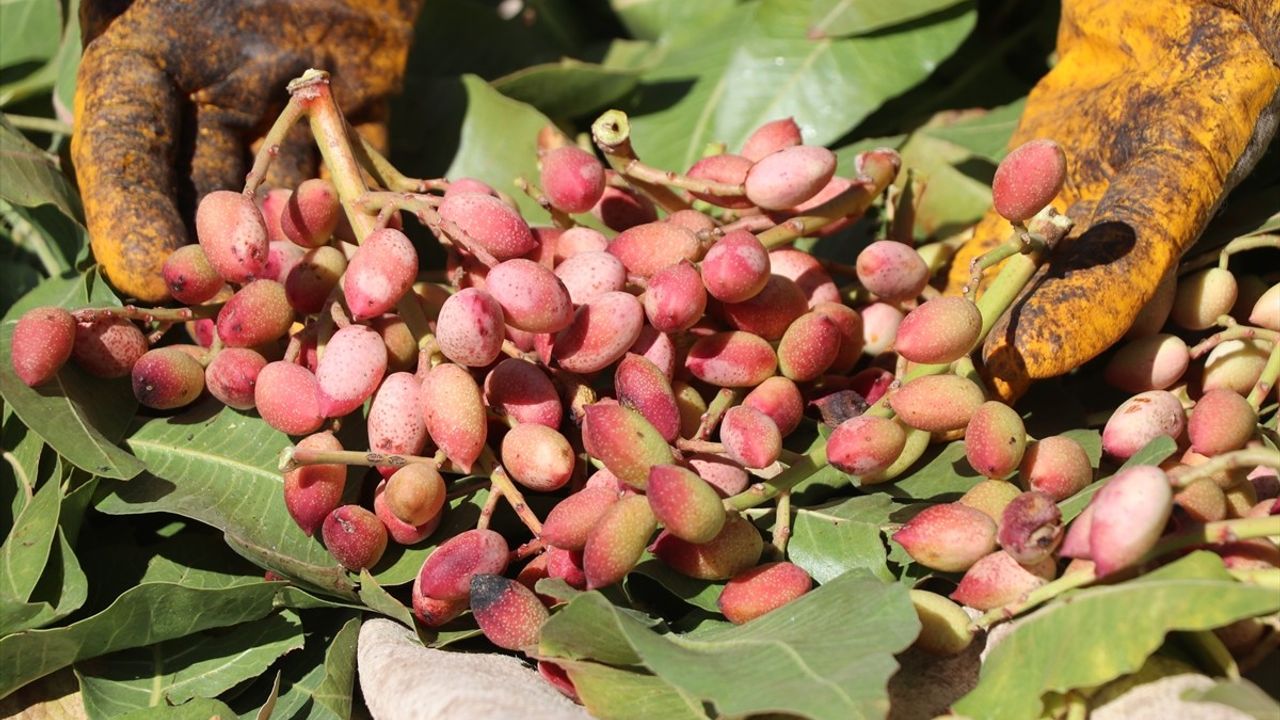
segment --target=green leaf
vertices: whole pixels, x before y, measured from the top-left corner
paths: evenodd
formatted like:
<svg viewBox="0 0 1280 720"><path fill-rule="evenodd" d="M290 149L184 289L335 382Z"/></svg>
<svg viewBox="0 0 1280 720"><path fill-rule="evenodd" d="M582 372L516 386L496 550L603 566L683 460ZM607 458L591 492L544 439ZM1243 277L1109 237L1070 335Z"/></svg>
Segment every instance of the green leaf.
<svg viewBox="0 0 1280 720"><path fill-rule="evenodd" d="M753 130L767 121L792 116L802 129L807 143L821 145L835 141L888 100L924 80L960 43L974 25L974 12L959 12L908 31L842 40L805 38L802 20L795 33L781 38L759 16L760 4L747 4L736 9L721 22L675 46L643 76L632 108L633 143L639 156L651 165L683 171L695 161L709 142L724 142L735 151ZM791 2L799 13L807 12L808 2Z"/></svg>
<svg viewBox="0 0 1280 720"><path fill-rule="evenodd" d="M659 678L726 715L780 712L819 718L881 717L888 712L887 681L898 666L891 655L906 648L915 638L920 626L903 585L885 584L862 573L848 573L781 608L742 626L702 634L696 639L655 633L614 607L598 592L583 593L544 625L540 652L545 656L595 660L617 665L643 664Z"/></svg>
<svg viewBox="0 0 1280 720"><path fill-rule="evenodd" d="M349 720L352 710L352 697L356 667L356 648L360 622L359 614L352 612L331 612L304 617L304 626L307 630L305 648L285 657L281 664L281 683L272 718L310 718L314 720Z"/></svg>
<svg viewBox="0 0 1280 720"><path fill-rule="evenodd" d="M720 613L717 601L723 589L724 583L700 580L683 575L673 570L667 565L646 553L646 557L630 572L625 581L629 596L633 593L636 576L647 578L658 584L670 594L695 607L714 613Z"/></svg>
<svg viewBox="0 0 1280 720"><path fill-rule="evenodd" d="M914 170L921 189L915 228L918 237L944 237L964 229L976 222L991 205L990 183L995 167L984 159L977 158L966 148L918 131L900 149L903 166Z"/></svg>
<svg viewBox="0 0 1280 720"><path fill-rule="evenodd" d="M40 283L44 276L30 264L6 258L0 265L0 308L9 308L20 298L35 288ZM8 241L5 229L0 226L0 240Z"/></svg>
<svg viewBox="0 0 1280 720"><path fill-rule="evenodd" d="M362 570L360 574L359 598L369 609L396 620L412 630L416 628L412 613L406 606L386 591L367 570Z"/></svg>
<svg viewBox="0 0 1280 720"><path fill-rule="evenodd" d="M800 509L793 520L791 538L787 546L789 559L807 572L817 583L827 583L849 570L864 569L883 581L890 582L896 579L886 565L886 551L879 524L844 519L828 514Z"/></svg>
<svg viewBox="0 0 1280 720"><path fill-rule="evenodd" d="M273 713L277 702L280 688L282 674L278 670L270 692L260 709L254 716L255 720L269 720Z"/></svg>
<svg viewBox="0 0 1280 720"><path fill-rule="evenodd" d="M68 461L92 474L126 480L140 473L144 466L138 459L116 446L137 406L127 379L108 381L90 377L72 364L65 365L51 381L37 388L29 388L18 378L9 362L0 363L0 393L26 425ZM17 321L7 321L0 325L0 357L10 358L12 351L12 334Z"/></svg>
<svg viewBox="0 0 1280 720"><path fill-rule="evenodd" d="M130 482L115 485L96 507L103 512L123 515L156 512L167 512L201 521L223 531L227 542L235 551L259 565L327 593L354 598L354 587L343 569L315 538L306 537L288 514L283 503L283 480L276 467L278 455L290 440L257 417L240 413L208 398L177 416L145 419L128 437L125 444L146 464L147 473Z"/></svg>
<svg viewBox="0 0 1280 720"><path fill-rule="evenodd" d="M233 628L208 631L150 646L110 654L76 666L86 708L90 715L101 717L115 716L135 709L168 705L180 705L198 697L214 697L249 679L263 674L280 656L304 646L302 623L296 614L286 610Z"/></svg>
<svg viewBox="0 0 1280 720"><path fill-rule="evenodd" d="M492 86L508 97L523 102L552 117L569 118L604 109L630 92L637 84L637 72L616 69L566 58L554 63L530 66L492 81Z"/></svg>
<svg viewBox="0 0 1280 720"><path fill-rule="evenodd" d="M78 221L83 217L79 199L69 182L44 152L26 140L0 112L0 176L6 179L0 185L0 198L24 207L34 207L46 204L53 204L66 216Z"/></svg>
<svg viewBox="0 0 1280 720"><path fill-rule="evenodd" d="M0 600L0 634L6 634L47 626L71 614L84 605L88 595L88 581L64 532L60 529L44 571L28 603L11 603L7 600Z"/></svg>
<svg viewBox="0 0 1280 720"><path fill-rule="evenodd" d="M704 720L708 717L697 700L657 676L624 670L593 662L556 660L569 675L582 702L594 717L604 720L651 720L655 718L666 720Z"/></svg>
<svg viewBox="0 0 1280 720"><path fill-rule="evenodd" d="M56 53L61 32L61 9L59 4L42 0L8 0L0 4L0 106L7 101L6 86L47 61Z"/></svg>
<svg viewBox="0 0 1280 720"><path fill-rule="evenodd" d="M1025 102L1023 98L1008 104L995 108L974 117L969 117L949 124L926 127L921 131L927 135L965 149L976 156L997 165L1008 152L1007 145L1021 117Z"/></svg>
<svg viewBox="0 0 1280 720"><path fill-rule="evenodd" d="M206 590L176 583L147 582L128 590L103 611L66 626L42 630L25 631L0 638L0 656L6 660L0 667L0 698L29 682L75 662L110 652L147 645L184 636L210 628L236 625L264 617L273 610L273 600L281 584L264 582L221 589Z"/></svg>
<svg viewBox="0 0 1280 720"><path fill-rule="evenodd" d="M1124 583L1087 589L1066 596L1024 619L988 656L976 687L952 707L959 714L992 719L1038 717L1044 693L1093 687L1138 670L1149 655L1159 648L1168 632L1176 630L1196 631L1217 628L1243 618L1280 611L1280 596L1268 588L1237 583L1224 569L1220 557L1208 552L1197 552L1156 571Z"/></svg>
<svg viewBox="0 0 1280 720"><path fill-rule="evenodd" d="M1224 705L1240 711L1258 720L1272 720L1280 715L1280 704L1255 684L1243 679L1220 681L1205 689L1189 689L1183 692L1181 699L1185 701Z"/></svg>
<svg viewBox="0 0 1280 720"><path fill-rule="evenodd" d="M686 0L610 0L610 4L632 37L642 40L664 40L670 42L672 37L689 38L704 34L738 9L739 0L699 0L693 3Z"/></svg>
<svg viewBox="0 0 1280 720"><path fill-rule="evenodd" d="M0 547L0 601L7 603L25 603L29 598L44 570L57 529L61 497L60 483L55 479L46 480L18 517L13 527Z"/></svg>
<svg viewBox="0 0 1280 720"><path fill-rule="evenodd" d="M58 54L51 63L56 67L57 73L54 82L54 104L59 113L65 113L70 117L74 104L75 81L82 54L81 30L79 20L79 8L82 0L69 0L66 4L67 10L62 42Z"/></svg>
<svg viewBox="0 0 1280 720"><path fill-rule="evenodd" d="M79 0L62 3L67 6L66 24L59 29L56 6L52 3L43 3L37 0L19 0L16 4L36 4L55 9L50 28L50 18L42 16L39 36L30 38L42 46L40 56L45 57L50 46L56 48L46 62L19 79L8 82L8 76L17 73L7 73L0 67L0 106L9 105L21 100L47 91L58 86L54 99L54 106L60 104L68 116L73 104L71 93L74 83L74 75L79 63L82 42L79 24ZM0 29L5 27L3 18L7 5L0 4ZM5 39L0 39L0 48L8 43ZM28 63L22 67L29 70L34 63ZM25 31L19 37L31 37ZM70 84L66 81L70 74Z"/></svg>
<svg viewBox="0 0 1280 720"><path fill-rule="evenodd" d="M871 486L867 489L874 491L883 491L892 497L937 502L957 501L962 494L985 478L972 469L966 459L963 441L956 441L947 445L920 469L893 482ZM926 451L926 457L933 453L933 449Z"/></svg>
<svg viewBox="0 0 1280 720"><path fill-rule="evenodd" d="M1132 456L1121 466L1121 470L1138 465L1157 465L1173 455L1177 449L1176 442L1170 437L1162 435L1155 438ZM1112 475L1090 484L1074 495L1060 502L1059 507L1062 513L1064 523L1068 522L1080 514L1096 494L1114 475Z"/></svg>
<svg viewBox="0 0 1280 720"><path fill-rule="evenodd" d="M76 543L85 514L92 503L100 479L96 476L91 476L78 469L73 469L64 483L64 493L59 518L59 525L72 544Z"/></svg>
<svg viewBox="0 0 1280 720"><path fill-rule="evenodd" d="M410 89L400 101L405 105L392 119L392 135L398 142L392 159L405 173L419 177L444 175L452 179L471 177L485 181L497 189L511 194L526 219L533 223L549 217L537 204L514 188L514 179L522 175L534 181L538 178L536 138L538 131L550 123L549 119L530 106L506 96L476 75L465 75L460 79L439 80Z"/></svg>
<svg viewBox="0 0 1280 720"><path fill-rule="evenodd" d="M148 707L128 712L122 715L117 716L112 720L149 720L153 718L161 718L165 720L212 720L216 718L224 720L235 716L234 711L224 703L216 699L198 698L182 705L174 706L168 706Z"/></svg>
<svg viewBox="0 0 1280 720"><path fill-rule="evenodd" d="M45 446L43 440L27 428L15 414L6 405L0 439L0 446L3 450L4 465L0 465L0 480L8 484L2 489L7 493L13 492L8 504L10 513L0 525L4 527L11 527L22 510L33 496L38 483L41 456Z"/></svg>
<svg viewBox="0 0 1280 720"><path fill-rule="evenodd" d="M544 623L540 633L539 652L541 656L570 659L595 660L613 665L624 666L640 665L641 661L620 627L625 623L643 624L629 616L620 612L597 591L576 594L568 605Z"/></svg>
<svg viewBox="0 0 1280 720"><path fill-rule="evenodd" d="M7 310L2 320L15 322L21 315L32 308L44 306L54 306L72 309L87 306L90 288L88 275L70 275L45 280L32 290L24 295Z"/></svg>
<svg viewBox="0 0 1280 720"><path fill-rule="evenodd" d="M861 34L915 20L960 4L961 0L898 0L894 2L880 2L876 0L814 0L810 9L808 31L814 37L837 37ZM790 1L766 0L765 7L791 5Z"/></svg>
<svg viewBox="0 0 1280 720"><path fill-rule="evenodd" d="M1102 457L1101 434L1098 430L1082 429L1069 430L1060 434L1079 443L1085 451L1091 466L1096 470L1099 466Z"/></svg>

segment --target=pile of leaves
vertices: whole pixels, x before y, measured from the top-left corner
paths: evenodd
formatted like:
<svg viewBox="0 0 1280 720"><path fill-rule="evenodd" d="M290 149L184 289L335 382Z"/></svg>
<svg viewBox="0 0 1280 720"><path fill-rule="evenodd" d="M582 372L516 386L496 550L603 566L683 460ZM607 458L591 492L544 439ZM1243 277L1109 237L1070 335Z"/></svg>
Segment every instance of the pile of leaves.
<svg viewBox="0 0 1280 720"><path fill-rule="evenodd" d="M438 542L473 524L486 500L483 491L452 499L443 528L419 546L391 549L373 571L352 576L292 522L283 505L277 458L291 440L256 417L206 401L173 415L140 410L126 380L103 382L67 366L47 389L29 389L2 364L0 609L0 698L21 708L31 684L70 667L89 717L158 716L349 717L356 705L355 648L361 618L380 614L417 629L425 645L463 650L488 648L467 616L437 632L417 626L408 607L408 586ZM536 136L549 121L580 133L603 108L620 107L631 116L636 152L652 165L687 169L713 141L734 147L767 120L793 115L810 142L834 148L844 169L865 148L892 145L923 187L914 234L921 241L948 238L974 223L991 203L989 183L1030 88L1047 67L1058 14L1053 7L929 0L885 4L826 0L525 2L509 19L479 0L432 0L422 12L406 85L392 115L393 162L414 177L476 177L503 188L516 176L536 176ZM651 560L608 593L564 591L565 606L543 629L541 651L574 668L578 694L599 716L692 718L780 711L814 718L885 717L898 659L921 630L907 590L940 577L912 561L888 536L924 506L955 500L984 478L969 468L959 441L937 446L899 480L859 492L831 467L796 488L789 553L822 587L794 602L786 615L734 628L720 618L716 603L722 584L684 578ZM1241 679L1231 660L1206 652L1206 632L1245 618L1280 612L1280 593L1239 583L1209 554L1193 554L1132 582L1073 592L1029 617L987 659L978 685L953 708L974 717L1033 717L1051 710L1068 692L1098 687L1138 671L1157 654L1227 678L1205 698L1265 713L1269 698ZM77 3L14 0L0 5L0 355L7 359L13 324L29 308L52 305L74 308L121 305L90 257L78 196L64 169L78 51ZM1038 385L1019 407L1033 436L1067 433L1087 449L1098 481L1062 506L1073 517L1118 468L1103 461L1098 429L1121 397L1101 384L1100 372L1088 368L1071 377ZM1280 227L1262 199L1279 188L1276 158L1270 157L1201 241L1207 247ZM804 244L814 253L849 263L881 230L882 218L872 216L835 236ZM1156 441L1129 461L1156 465L1176 452L1172 441ZM547 218L537 203L516 196L531 222Z"/></svg>

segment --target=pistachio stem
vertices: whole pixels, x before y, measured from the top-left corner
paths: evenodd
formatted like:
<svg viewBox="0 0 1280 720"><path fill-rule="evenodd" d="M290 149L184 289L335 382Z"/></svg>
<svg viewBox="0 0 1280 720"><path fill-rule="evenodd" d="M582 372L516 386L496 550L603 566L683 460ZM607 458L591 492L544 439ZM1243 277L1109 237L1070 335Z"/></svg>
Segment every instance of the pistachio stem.
<svg viewBox="0 0 1280 720"><path fill-rule="evenodd" d="M1228 315L1218 317L1216 323L1224 328L1191 347L1190 354L1191 359L1197 359L1203 356L1224 342L1232 340L1247 340L1258 338L1274 343L1280 340L1280 333L1268 329L1241 325Z"/></svg>
<svg viewBox="0 0 1280 720"><path fill-rule="evenodd" d="M381 453L373 451L323 450L290 446L281 451L278 463L279 472L288 472L303 466L323 464L335 464L371 467L391 467L398 468L410 464L429 464L438 468L443 472L455 474L465 474L463 470L440 455L429 457L400 454Z"/></svg>
<svg viewBox="0 0 1280 720"><path fill-rule="evenodd" d="M271 163L277 155L288 133L306 114L306 109L301 99L297 95L293 95L264 137L250 170L247 174L243 193L252 197L265 180L267 172ZM293 82L298 82L308 78L306 74Z"/></svg>
<svg viewBox="0 0 1280 720"><path fill-rule="evenodd" d="M1163 537L1156 544L1144 557L1144 561L1155 559L1176 551L1205 545L1226 544L1248 539L1273 536L1280 536L1280 516L1266 516L1254 518L1243 518L1206 523L1189 527L1174 534Z"/></svg>
<svg viewBox="0 0 1280 720"><path fill-rule="evenodd" d="M770 480L754 484L742 492L725 500L724 504L729 509L738 511L757 506L776 497L781 493L789 490L826 466L826 440L819 440L811 450L782 472Z"/></svg>
<svg viewBox="0 0 1280 720"><path fill-rule="evenodd" d="M1199 480L1209 478L1232 470L1262 466L1280 469L1280 452L1262 447L1251 447L1220 454L1211 458L1200 464L1192 466L1180 466L1168 473L1169 480L1174 487L1179 489L1184 488Z"/></svg>
<svg viewBox="0 0 1280 720"><path fill-rule="evenodd" d="M1228 268L1230 257L1234 254L1248 250L1269 248L1274 249L1280 249L1280 234L1264 234L1252 236L1237 238L1228 243L1219 254L1218 267L1224 270Z"/></svg>
<svg viewBox="0 0 1280 720"><path fill-rule="evenodd" d="M787 490L780 493L777 499L776 508L775 523L772 533L772 543L775 548L780 559L785 560L787 545L792 532L791 524L792 520L791 511L791 492Z"/></svg>
<svg viewBox="0 0 1280 720"><path fill-rule="evenodd" d="M696 439L677 438L675 445L679 450L687 452L720 454L725 452L724 444L719 442Z"/></svg>
<svg viewBox="0 0 1280 720"><path fill-rule="evenodd" d="M702 415L700 424L692 439L697 440L704 440L709 437L718 425L729 408L738 403L744 395L742 389L732 388L721 388L713 398L707 409Z"/></svg>
<svg viewBox="0 0 1280 720"><path fill-rule="evenodd" d="M1266 398L1273 390L1278 377L1280 377L1280 342L1274 341L1266 363L1258 379L1248 395L1247 400L1255 411L1260 411L1262 404Z"/></svg>
<svg viewBox="0 0 1280 720"><path fill-rule="evenodd" d="M744 195L745 189L742 184L727 183L710 180L692 178L672 171L665 171L646 164L637 159L631 159L624 164L620 172L628 178L651 184L668 186L717 197L739 197Z"/></svg>
<svg viewBox="0 0 1280 720"><path fill-rule="evenodd" d="M896 176L898 164L893 162L868 163L864 170L870 173L855 180L851 186L829 200L816 207L806 211L805 215L793 217L778 225L759 233L757 237L766 248L773 249L815 232L827 225L842 219L863 214L894 180Z"/></svg>
<svg viewBox="0 0 1280 720"><path fill-rule="evenodd" d="M489 527L492 517L499 503L501 502L502 494L496 485L491 485L489 494L481 510L475 526L477 530L484 530Z"/></svg>
<svg viewBox="0 0 1280 720"><path fill-rule="evenodd" d="M192 307L172 308L142 308L132 305L113 307L84 308L73 311L73 315L77 320L86 322L111 317L116 317L139 322L178 323L203 318L211 318L216 316L221 308L222 303L216 303Z"/></svg>
<svg viewBox="0 0 1280 720"><path fill-rule="evenodd" d="M525 526L537 537L541 536L542 526L540 521L528 506L522 494L502 467L498 466L492 472L490 476L495 492L501 494Z"/></svg>
<svg viewBox="0 0 1280 720"><path fill-rule="evenodd" d="M431 190L444 190L448 183L442 179L433 180L410 178L404 175L365 138L357 133L359 141L353 148L354 155L367 172L382 186L392 191L398 192L425 193Z"/></svg>
<svg viewBox="0 0 1280 720"><path fill-rule="evenodd" d="M1226 543L1244 539L1280 535L1280 515L1261 518L1248 518L1214 522L1194 526L1161 539L1143 558L1139 564L1153 560L1175 551L1208 544ZM975 621L974 626L982 630L1021 614L1067 591L1088 585L1098 579L1094 569L1091 565L1087 568L1067 574L1033 590L1021 601L1009 604L989 611Z"/></svg>
<svg viewBox="0 0 1280 720"><path fill-rule="evenodd" d="M609 110L602 114L592 125L592 135L596 144L601 150L610 166L631 185L651 199L664 210L671 213L690 208L690 204L666 186L626 175L627 166L634 162L639 162L630 141L630 127L628 115L619 110Z"/></svg>
<svg viewBox="0 0 1280 720"><path fill-rule="evenodd" d="M360 166L352 147L352 138L359 136L348 125L332 95L327 72L312 69L288 85L291 98L288 108L297 104L309 117L311 129L357 242L361 242L378 228L376 218L360 210L359 202L368 191ZM397 304L397 312L415 338L420 338L429 331L429 326L416 298L410 291Z"/></svg>
<svg viewBox="0 0 1280 720"><path fill-rule="evenodd" d="M569 214L555 207L539 187L522 176L515 179L515 186L540 206L550 215L553 225L558 228L565 229L574 227L576 223Z"/></svg>

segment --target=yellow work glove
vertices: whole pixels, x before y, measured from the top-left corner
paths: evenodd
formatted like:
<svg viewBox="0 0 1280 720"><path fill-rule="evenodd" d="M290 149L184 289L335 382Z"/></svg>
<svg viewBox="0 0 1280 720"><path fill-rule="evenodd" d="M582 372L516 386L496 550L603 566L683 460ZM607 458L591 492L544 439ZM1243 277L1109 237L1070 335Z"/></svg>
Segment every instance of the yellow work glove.
<svg viewBox="0 0 1280 720"><path fill-rule="evenodd" d="M215 2L174 2L167 0L84 0L81 12L86 44L77 82L72 156L83 199L92 248L108 279L122 294L150 304L167 298L160 268L171 251L185 243L196 202L208 191L241 187L251 160L250 145L267 131L287 100L286 84L312 66L332 72L335 95L352 123L376 145L385 144L386 99L400 87L420 0L219 0ZM295 128L272 167L271 184L290 186L316 174L318 158L305 126Z"/></svg>
<svg viewBox="0 0 1280 720"><path fill-rule="evenodd" d="M1122 337L1162 280L1201 233L1229 191L1253 166L1275 134L1280 83L1280 2L1270 0L1155 0L1119 2L1113 0L1064 0L1057 44L1059 63L1034 87L1010 148L1039 137L1058 141L1067 154L1067 183L1053 206L1074 220L1074 231L1053 250L1022 296L993 329L982 348L986 374L994 390L1007 399L1018 397L1032 380L1063 374L1091 359ZM1010 224L991 211L977 226L974 239L958 254L948 284L956 292L969 280L969 260L1009 237Z"/></svg>

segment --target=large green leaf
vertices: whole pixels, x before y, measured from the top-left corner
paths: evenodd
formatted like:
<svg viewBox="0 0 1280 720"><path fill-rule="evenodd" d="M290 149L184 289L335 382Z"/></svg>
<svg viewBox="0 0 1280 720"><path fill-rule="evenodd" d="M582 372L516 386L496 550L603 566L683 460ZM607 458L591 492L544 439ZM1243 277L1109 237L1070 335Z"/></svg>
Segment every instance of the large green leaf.
<svg viewBox="0 0 1280 720"><path fill-rule="evenodd" d="M865 33L918 19L960 4L961 0L897 0L893 2L885 2L878 0L813 0L809 15L808 32L814 36L845 36ZM766 0L766 8L772 5L786 5L790 2L777 3L772 0Z"/></svg>
<svg viewBox="0 0 1280 720"><path fill-rule="evenodd" d="M226 630L208 631L150 646L110 654L76 666L86 708L91 716L110 717L140 708L179 705L198 697L215 697L245 680L259 676L279 657L304 645L302 623L296 614L286 610Z"/></svg>
<svg viewBox="0 0 1280 720"><path fill-rule="evenodd" d="M69 218L78 220L83 217L80 202L71 185L45 153L25 139L0 112L0 177L6 178L0 185L0 198L24 207L33 207L45 204L53 204Z"/></svg>
<svg viewBox="0 0 1280 720"><path fill-rule="evenodd" d="M0 105L5 102L4 86L15 77L47 62L57 51L61 27L61 9L58 3L41 0L7 0L0 4Z"/></svg>
<svg viewBox="0 0 1280 720"><path fill-rule="evenodd" d="M71 363L63 367L51 381L37 388L29 388L17 377L10 362L0 363L0 392L24 423L71 463L94 475L126 480L141 472L143 465L139 460L115 445L124 433L137 405L127 380L106 381L89 376ZM9 358L12 352L12 336L17 321L6 321L0 325L0 357Z"/></svg>
<svg viewBox="0 0 1280 720"><path fill-rule="evenodd" d="M567 672L582 702L594 716L603 720L651 720L659 717L665 720L704 720L708 717L697 700L657 676L629 671L593 662L557 660Z"/></svg>
<svg viewBox="0 0 1280 720"><path fill-rule="evenodd" d="M359 598L369 609L396 620L413 630L416 626L410 609L385 590L367 570L361 570L360 577Z"/></svg>
<svg viewBox="0 0 1280 720"><path fill-rule="evenodd" d="M71 309L87 306L91 288L89 275L69 275L61 277L47 279L17 300L12 306L6 309L3 320L16 320L26 311L36 307L47 306L56 306Z"/></svg>
<svg viewBox="0 0 1280 720"><path fill-rule="evenodd" d="M4 410L3 426L0 430L0 446L3 450L3 463L0 467L0 482L6 483L3 490L8 501L6 510L8 514L0 520L0 527L12 527L21 511L33 496L38 482L41 458L45 445L42 439L26 427L7 405Z"/></svg>
<svg viewBox="0 0 1280 720"><path fill-rule="evenodd" d="M345 611L320 613L311 613L303 617L307 640L303 649L285 656L282 661L280 686L272 717L283 719L348 720L352 712L352 696L356 671L356 651L360 622L359 613ZM257 713L257 703L262 703L262 695L255 694L245 700L251 704L244 708L236 707L242 712ZM265 687L261 680L257 687Z"/></svg>
<svg viewBox="0 0 1280 720"><path fill-rule="evenodd" d="M717 601L723 589L724 583L701 580L682 575L646 552L642 560L625 579L625 585L629 595L633 596L642 589L637 578L647 578L661 587L668 593L693 606L712 613L719 613Z"/></svg>
<svg viewBox="0 0 1280 720"><path fill-rule="evenodd" d="M128 590L101 612L66 626L42 630L25 631L0 638L0 656L6 660L0 664L0 698L29 682L78 661L114 651L143 646L212 628L236 625L264 617L274 609L274 599L282 584L262 582L219 589L200 589L177 583L147 582Z"/></svg>
<svg viewBox="0 0 1280 720"><path fill-rule="evenodd" d="M666 683L728 715L780 712L815 718L883 717L888 712L887 680L898 667L892 655L905 649L915 638L920 626L904 586L884 583L862 573L847 573L782 608L741 626L701 634L696 638L657 634L610 604L597 592L582 593L543 627L541 653L546 656L596 660L616 665L642 665Z"/></svg>
<svg viewBox="0 0 1280 720"><path fill-rule="evenodd" d="M0 4L0 56L10 56L7 46L27 51L31 57L9 71L10 63L0 60L0 107L43 92L60 84L66 89L65 78L70 73L72 81L80 58L82 41L79 25L79 0L61 3L66 6L66 23L60 27L59 9L57 4L40 0L13 0ZM14 26L7 24L7 15L24 6L40 6L38 17L34 18L34 27L24 28L15 33L5 31ZM69 111L72 105L71 95L60 91L54 99ZM26 75L15 79L7 76L15 76L24 70L30 71ZM29 69L43 59L47 60L33 70Z"/></svg>
<svg viewBox="0 0 1280 720"><path fill-rule="evenodd" d="M954 710L963 715L997 719L1039 717L1044 693L1092 687L1138 670L1171 630L1193 631L1215 629L1235 620L1280 611L1280 595L1269 588L1239 583L1226 572L1219 557L1209 552L1197 552L1147 575L1116 585L1097 587L1073 593L1024 619L990 654L983 665L978 686L954 705Z"/></svg>
<svg viewBox="0 0 1280 720"><path fill-rule="evenodd" d="M741 0L699 0L692 2L685 0L610 0L610 4L630 34L640 40L662 40L670 42L672 37L689 38L703 35L737 10Z"/></svg>
<svg viewBox="0 0 1280 720"><path fill-rule="evenodd" d="M622 98L635 87L638 73L570 59L563 59L556 63L530 66L494 80L491 85L507 96L525 103L552 117L569 118L600 110Z"/></svg>
<svg viewBox="0 0 1280 720"><path fill-rule="evenodd" d="M966 149L975 155L994 163L999 163L1008 151L1007 144L1020 119L1025 103L1024 98L973 117L969 117L950 124L927 127L922 131L928 135Z"/></svg>
<svg viewBox="0 0 1280 720"><path fill-rule="evenodd" d="M941 502L954 501L984 478L969 465L966 458L963 441L956 441L947 445L918 470L891 483L869 486L868 490L874 492L882 491L895 498ZM927 450L926 458L935 451Z"/></svg>
<svg viewBox="0 0 1280 720"><path fill-rule="evenodd" d="M876 577L887 582L895 579L886 564L886 551L880 528L883 523L888 521L888 509L894 505L883 495L852 498L861 505L874 505L886 510L883 521L871 522L843 517L839 507L814 510L798 509L792 523L792 536L787 546L789 559L802 568L817 582L826 583L851 570L866 570ZM856 505L845 510L856 515L859 510Z"/></svg>
<svg viewBox="0 0 1280 720"><path fill-rule="evenodd" d="M57 534L57 542L53 545L48 563L28 602L18 603L0 599L0 635L47 626L69 615L84 605L88 595L88 581L64 532L60 528Z"/></svg>
<svg viewBox="0 0 1280 720"><path fill-rule="evenodd" d="M808 143L824 145L840 138L886 101L919 83L958 46L973 26L974 12L956 12L914 29L849 39L807 39L803 22L780 38L776 24L766 25L759 16L760 5L755 3L742 6L719 24L671 49L653 68L642 75L636 103L629 108L633 115L633 143L641 159L662 167L682 170L692 165L709 142L726 142L731 150L738 148L750 132L765 122L791 115L800 126ZM808 2L787 2L790 11L807 14Z"/></svg>
<svg viewBox="0 0 1280 720"><path fill-rule="evenodd" d="M917 237L944 237L964 229L976 222L991 205L990 179L996 167L984 159L975 157L972 152L964 147L922 132L916 132L900 149L903 166L913 169L920 193L915 228Z"/></svg>
<svg viewBox="0 0 1280 720"><path fill-rule="evenodd" d="M132 431L125 444L146 464L147 473L128 483L117 484L98 504L98 509L111 514L166 512L192 518L222 530L228 543L239 553L263 567L329 593L353 598L353 585L342 568L315 538L307 538L284 509L282 475L276 470L279 452L290 443L289 438L257 418L222 406L208 398L177 416L146 419Z"/></svg>
<svg viewBox="0 0 1280 720"><path fill-rule="evenodd" d="M157 718L164 720L211 720L215 718L226 719L234 716L234 711L221 701L208 698L198 698L187 703L175 706L162 705L157 707L148 707L132 711L116 716L114 720L150 720Z"/></svg>
<svg viewBox="0 0 1280 720"><path fill-rule="evenodd" d="M0 547L0 601L7 605L26 602L30 597L46 565L58 526L59 509L62 498L60 484L55 478L46 480L18 517L13 527Z"/></svg>
<svg viewBox="0 0 1280 720"><path fill-rule="evenodd" d="M415 86L401 101L405 107L392 119L392 133L396 143L393 159L404 172L417 176L475 177L510 195L517 201L524 216L531 222L546 219L547 213L513 186L515 178L522 175L536 182L538 176L536 139L538 131L551 122L548 118L530 106L506 96L474 74L461 77L435 81Z"/></svg>

